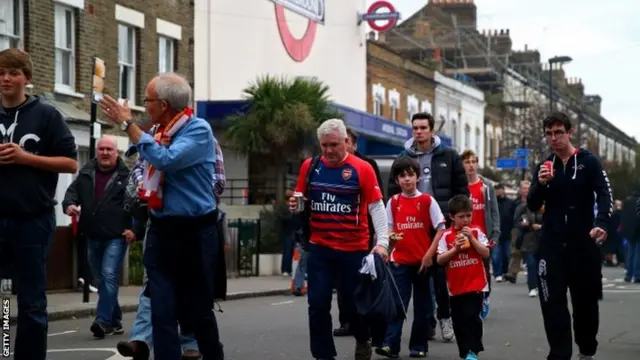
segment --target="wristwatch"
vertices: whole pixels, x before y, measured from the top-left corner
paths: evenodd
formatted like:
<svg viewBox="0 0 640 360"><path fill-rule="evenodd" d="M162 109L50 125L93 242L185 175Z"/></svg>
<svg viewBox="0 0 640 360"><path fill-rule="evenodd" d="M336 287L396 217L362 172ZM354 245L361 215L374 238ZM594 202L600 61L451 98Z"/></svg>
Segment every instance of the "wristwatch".
<svg viewBox="0 0 640 360"><path fill-rule="evenodd" d="M120 125L121 130L125 132L128 130L129 126L133 124L133 121L129 120L123 121Z"/></svg>

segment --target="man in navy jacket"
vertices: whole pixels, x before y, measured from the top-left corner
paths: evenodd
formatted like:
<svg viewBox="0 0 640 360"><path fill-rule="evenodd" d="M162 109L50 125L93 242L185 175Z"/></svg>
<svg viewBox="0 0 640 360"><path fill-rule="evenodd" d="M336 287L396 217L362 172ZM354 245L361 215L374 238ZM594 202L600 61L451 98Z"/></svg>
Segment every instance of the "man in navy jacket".
<svg viewBox="0 0 640 360"><path fill-rule="evenodd" d="M547 360L570 360L572 356L571 318L567 304L567 288L571 292L575 337L582 359L592 359L597 350L598 343L596 339L599 325L599 296L602 288L601 257L599 245L606 240L613 209L613 201L609 180L598 158L585 149L576 149L569 141L573 131L571 121L565 113L555 112L546 118L543 123L544 134L555 152L546 159L551 164L552 170L544 163L537 166L528 196L527 203L530 210L535 212L545 205L542 239L539 248L539 295L547 338L550 346L550 351ZM597 215L594 220L594 201L598 203Z"/></svg>

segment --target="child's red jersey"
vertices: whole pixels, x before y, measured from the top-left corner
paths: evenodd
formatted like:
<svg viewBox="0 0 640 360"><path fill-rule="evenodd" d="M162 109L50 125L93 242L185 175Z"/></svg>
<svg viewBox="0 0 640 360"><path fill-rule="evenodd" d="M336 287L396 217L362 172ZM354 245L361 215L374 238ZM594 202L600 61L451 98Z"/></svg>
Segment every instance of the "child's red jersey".
<svg viewBox="0 0 640 360"><path fill-rule="evenodd" d="M472 247L458 253L446 266L446 275L449 292L452 296L473 292L484 292L488 291L488 284L483 260L479 253ZM455 245L455 237L459 232L452 227L445 230L438 245L438 255L442 254L452 249ZM473 234L480 243L487 247L488 239L478 226L470 225Z"/></svg>
<svg viewBox="0 0 640 360"><path fill-rule="evenodd" d="M310 177L310 188L307 194L306 183L307 175L312 159L305 160L301 167L296 187L296 191L306 194L310 201L311 211L310 222L311 236L309 242L343 251L360 251L369 249L368 205L382 199L382 195L373 169L371 165L353 155L349 154L343 162L334 166L327 164L323 156Z"/></svg>
<svg viewBox="0 0 640 360"><path fill-rule="evenodd" d="M423 194L418 191L414 196L410 197L403 194L397 194L390 198L387 204L387 213L389 229L396 233L403 233L403 238L397 242L391 254L391 261L399 264L412 265L420 264L421 260L431 245L432 241L430 234L432 228L437 229L440 224L444 224L445 220L437 201L427 194Z"/></svg>

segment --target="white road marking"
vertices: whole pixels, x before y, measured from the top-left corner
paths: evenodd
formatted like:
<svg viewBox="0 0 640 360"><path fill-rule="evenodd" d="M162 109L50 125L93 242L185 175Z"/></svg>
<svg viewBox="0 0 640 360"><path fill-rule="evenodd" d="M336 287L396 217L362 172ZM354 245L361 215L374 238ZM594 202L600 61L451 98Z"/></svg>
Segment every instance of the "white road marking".
<svg viewBox="0 0 640 360"><path fill-rule="evenodd" d="M290 301L286 301L274 303L270 304L274 306L275 306L287 304L290 304L294 302L295 301L291 300Z"/></svg>
<svg viewBox="0 0 640 360"><path fill-rule="evenodd" d="M609 290L603 290L603 292L608 293L640 293L640 289L635 290L629 289L613 289Z"/></svg>
<svg viewBox="0 0 640 360"><path fill-rule="evenodd" d="M58 336L60 335L64 335L68 334L75 333L78 331L76 330L68 330L70 331L65 331L56 333L52 333L48 334L48 337Z"/></svg>
<svg viewBox="0 0 640 360"><path fill-rule="evenodd" d="M53 353L76 352L95 352L99 351L106 352L112 352L114 355L104 360L125 360L129 359L122 356L117 352L117 349L109 348L71 348L69 349L53 349L47 350L47 353ZM14 355L12 352L10 355Z"/></svg>
<svg viewBox="0 0 640 360"><path fill-rule="evenodd" d="M605 284L604 283L603 288L608 288L616 286L615 284Z"/></svg>

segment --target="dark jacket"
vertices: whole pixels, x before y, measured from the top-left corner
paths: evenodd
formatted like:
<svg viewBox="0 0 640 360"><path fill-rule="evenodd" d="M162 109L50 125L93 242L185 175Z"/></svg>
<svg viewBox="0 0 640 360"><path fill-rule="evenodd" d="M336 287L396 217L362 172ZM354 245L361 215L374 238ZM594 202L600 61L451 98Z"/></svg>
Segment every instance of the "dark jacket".
<svg viewBox="0 0 640 360"><path fill-rule="evenodd" d="M446 218L448 218L448 201L454 196L460 194L470 196L468 188L468 181L463 166L461 158L455 149L440 144L435 144L435 148L431 152L431 187L433 191L433 196L436 200ZM387 196L390 197L401 192L400 186L396 182L391 173L390 175ZM418 160L419 155L412 151L408 150L406 145L404 150L397 157L409 156ZM411 143L408 140L407 144Z"/></svg>
<svg viewBox="0 0 640 360"><path fill-rule="evenodd" d="M609 180L598 158L585 149L581 149L568 160L566 166L553 154L546 159L554 163L554 176L546 186L539 183L537 177L541 164L536 167L527 200L528 206L531 211L536 212L545 204L543 242L548 240L566 243L580 243L591 240L588 234L594 225L605 230L609 229L613 210L613 200ZM598 213L594 220L594 207L597 197Z"/></svg>
<svg viewBox="0 0 640 360"><path fill-rule="evenodd" d="M359 158L370 164L372 167L376 176L377 181L383 196L383 202L386 203L384 192L382 185L383 183L381 179L381 175L376 161L356 151L354 155ZM371 248L373 248L375 241L375 230L373 226L373 222L370 215L368 215L369 233L370 239L369 243Z"/></svg>
<svg viewBox="0 0 640 360"><path fill-rule="evenodd" d="M125 229L131 229L131 215L125 211L125 190L128 183L129 170L122 160L118 159L115 172L107 184L101 199L96 202L94 198L95 173L98 165L95 159L85 165L79 172L77 177L68 188L62 203L64 213L70 205L78 205L82 207L79 222L79 231L90 239L108 239L121 237Z"/></svg>
<svg viewBox="0 0 640 360"><path fill-rule="evenodd" d="M500 243L505 243L511 239L511 233L514 226L514 220L516 205L515 201L504 196L498 198L498 205L500 217L500 228L501 230L499 240Z"/></svg>
<svg viewBox="0 0 640 360"><path fill-rule="evenodd" d="M636 191L624 200L620 219L621 231L623 236L630 242L640 242L640 216L636 212L636 205L640 198L640 191Z"/></svg>
<svg viewBox="0 0 640 360"><path fill-rule="evenodd" d="M74 138L67 124L58 110L50 105L41 102L38 96L28 96L27 101L18 107L11 110L0 107L0 143L13 143L20 144L25 151L30 153L48 157L66 157L77 160L77 149ZM52 212L56 204L55 195L59 176L56 172L42 170L28 165L0 165L0 217L36 216L48 212Z"/></svg>

